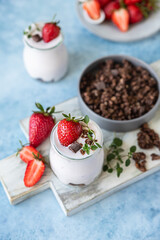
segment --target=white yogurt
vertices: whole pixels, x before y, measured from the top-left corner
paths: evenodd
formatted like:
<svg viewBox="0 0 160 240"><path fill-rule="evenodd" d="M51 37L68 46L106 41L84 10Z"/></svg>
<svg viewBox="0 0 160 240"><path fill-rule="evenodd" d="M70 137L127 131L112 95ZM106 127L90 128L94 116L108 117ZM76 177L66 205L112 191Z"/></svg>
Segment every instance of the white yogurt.
<svg viewBox="0 0 160 240"><path fill-rule="evenodd" d="M23 55L24 63L27 70L30 76L34 78L40 79L44 81L56 81L60 79L66 74L68 67L68 54L66 48L63 43L63 36L61 32L60 32L59 36L51 41L47 43L46 43L42 40L39 42L35 42L32 38L28 38L25 34L24 39L24 43L25 45ZM44 25L44 23L39 23L37 24L32 24L31 27L32 27L30 32L32 35L37 34L38 34L42 37L41 31L36 31L36 26L38 26L38 28L42 29Z"/></svg>
<svg viewBox="0 0 160 240"><path fill-rule="evenodd" d="M90 150L90 154L88 156L86 152L83 156L79 151L76 153L72 152L68 147L65 147L61 145L58 139L57 132L57 124L52 131L51 136L51 147L52 145L50 152L50 164L52 169L56 175L60 180L62 182L65 184L83 184L87 185L94 181L100 174L101 173L104 159L104 153L103 148L98 148L94 151ZM96 135L97 142L101 145L103 144L103 137L102 132L98 125L94 122L90 120L89 125L90 129L94 130L94 131ZM77 141L77 142L82 143L84 143L85 139L80 137Z"/></svg>

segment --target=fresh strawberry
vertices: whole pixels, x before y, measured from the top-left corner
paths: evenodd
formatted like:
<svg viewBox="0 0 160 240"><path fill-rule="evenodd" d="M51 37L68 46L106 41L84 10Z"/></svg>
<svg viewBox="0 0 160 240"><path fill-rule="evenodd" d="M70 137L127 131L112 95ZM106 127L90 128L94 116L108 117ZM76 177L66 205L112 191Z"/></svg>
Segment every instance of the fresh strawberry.
<svg viewBox="0 0 160 240"><path fill-rule="evenodd" d="M58 125L57 130L58 138L60 142L63 146L67 146L74 142L75 141L79 138L82 132L82 128L81 124L80 124L78 119L72 118L71 119L71 115L67 116L66 114L63 114L64 118L65 116L66 118L60 121Z"/></svg>
<svg viewBox="0 0 160 240"><path fill-rule="evenodd" d="M83 9L87 12L90 17L91 18L95 20L99 19L100 17L100 3L96 0L86 0L83 4Z"/></svg>
<svg viewBox="0 0 160 240"><path fill-rule="evenodd" d="M97 0L100 4L101 8L102 8L112 0Z"/></svg>
<svg viewBox="0 0 160 240"><path fill-rule="evenodd" d="M51 108L47 108L45 111L41 104L37 103L36 104L37 108L41 111L36 111L31 115L29 123L29 137L30 145L34 147L36 147L40 145L50 134L53 127L54 127L55 123L54 118L53 120L52 115L55 111L55 107L54 106Z"/></svg>
<svg viewBox="0 0 160 240"><path fill-rule="evenodd" d="M143 15L140 9L135 5L130 5L127 7L129 14L130 18L130 22L131 24L139 22L143 19Z"/></svg>
<svg viewBox="0 0 160 240"><path fill-rule="evenodd" d="M143 0L124 0L124 2L126 5L130 5L141 2Z"/></svg>
<svg viewBox="0 0 160 240"><path fill-rule="evenodd" d="M109 2L104 8L104 11L106 19L109 20L110 20L112 15L113 11L119 9L120 7L120 5L118 1L111 1L113 2Z"/></svg>
<svg viewBox="0 0 160 240"><path fill-rule="evenodd" d="M123 8L119 8L121 9L115 10L112 14L112 21L121 31L126 32L128 30L129 24L129 14L127 10Z"/></svg>
<svg viewBox="0 0 160 240"><path fill-rule="evenodd" d="M37 183L39 181L43 174L45 169L45 166L43 162L39 160L35 159L30 161L29 161L27 165L27 167L25 173L24 179L24 183L26 187L31 187Z"/></svg>
<svg viewBox="0 0 160 240"><path fill-rule="evenodd" d="M48 22L50 23L46 23L43 28L42 31L42 35L44 42L48 43L49 42L54 39L59 35L60 31L60 27L58 25L59 22Z"/></svg>
<svg viewBox="0 0 160 240"><path fill-rule="evenodd" d="M23 162L27 163L32 160L34 159L34 155L39 156L40 159L44 158L43 157L35 148L31 146L27 146L23 145L21 141L20 140L21 148L22 149L18 149L17 155L19 154L20 157L22 161L25 161Z"/></svg>

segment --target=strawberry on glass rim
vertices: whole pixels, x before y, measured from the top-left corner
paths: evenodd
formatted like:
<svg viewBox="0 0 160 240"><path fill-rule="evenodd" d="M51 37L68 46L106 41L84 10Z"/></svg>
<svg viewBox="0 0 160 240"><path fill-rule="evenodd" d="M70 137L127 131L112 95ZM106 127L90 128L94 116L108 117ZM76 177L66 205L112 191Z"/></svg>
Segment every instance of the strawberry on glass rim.
<svg viewBox="0 0 160 240"><path fill-rule="evenodd" d="M60 21L54 21L55 15L53 18L53 21L46 23L45 24L43 28L42 29L42 37L44 41L45 42L47 43L58 37L60 32L60 27L58 25Z"/></svg>
<svg viewBox="0 0 160 240"><path fill-rule="evenodd" d="M35 112L31 115L29 123L29 139L30 145L34 147L38 147L50 134L55 124L55 118L53 118L53 113L57 113L59 112L55 112L55 106L46 108L46 110L44 110L43 106L39 103L35 103L35 104L38 109L38 111L33 111Z"/></svg>
<svg viewBox="0 0 160 240"><path fill-rule="evenodd" d="M60 140L61 145L66 146L70 145L72 143L77 140L80 136L82 132L82 127L80 123L78 122L82 120L82 118L78 119L74 118L76 117L71 117L71 114L67 115L66 114L62 114L65 118L58 123L57 131L59 142Z"/></svg>

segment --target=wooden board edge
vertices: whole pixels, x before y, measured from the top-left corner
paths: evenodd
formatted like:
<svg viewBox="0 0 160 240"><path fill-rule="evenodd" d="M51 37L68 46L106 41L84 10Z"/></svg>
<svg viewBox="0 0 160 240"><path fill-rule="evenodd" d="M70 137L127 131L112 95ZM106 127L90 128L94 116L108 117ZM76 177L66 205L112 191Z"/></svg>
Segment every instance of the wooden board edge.
<svg viewBox="0 0 160 240"><path fill-rule="evenodd" d="M124 183L123 183L117 187L115 187L111 190L105 192L101 195L98 195L92 199L87 202L81 204L77 207L76 208L70 209L65 208L66 215L69 216L73 215L86 208L94 204L95 203L100 201L125 188L131 185L132 184L137 182L147 177L160 170L160 166L153 168L149 170L142 174L140 174L134 178Z"/></svg>

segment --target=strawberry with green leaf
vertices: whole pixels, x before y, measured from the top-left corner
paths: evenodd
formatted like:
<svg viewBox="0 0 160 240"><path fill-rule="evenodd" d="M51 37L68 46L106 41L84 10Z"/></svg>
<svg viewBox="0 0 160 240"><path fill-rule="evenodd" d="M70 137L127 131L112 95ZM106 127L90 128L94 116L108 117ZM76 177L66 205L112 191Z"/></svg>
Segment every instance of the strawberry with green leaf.
<svg viewBox="0 0 160 240"><path fill-rule="evenodd" d="M48 107L45 111L43 107L40 103L35 103L35 104L38 109L38 111L33 111L35 112L31 115L29 123L29 137L30 145L34 147L38 147L50 134L55 124L55 121L53 117L52 116L54 112L55 114L55 107Z"/></svg>
<svg viewBox="0 0 160 240"><path fill-rule="evenodd" d="M60 142L63 146L67 146L74 142L75 141L79 138L82 132L82 127L80 123L78 122L82 120L82 118L76 119L75 117L71 117L71 114L68 115L64 114L63 115L65 118L58 123L57 131L58 137L58 138Z"/></svg>
<svg viewBox="0 0 160 240"><path fill-rule="evenodd" d="M18 149L16 156L18 156L18 153L22 161L25 161L23 162L27 163L32 160L34 159L34 155L38 155L41 160L43 157L38 151L38 150L31 146L29 146L25 144L23 145L21 141L19 141L21 146L22 147Z"/></svg>
<svg viewBox="0 0 160 240"><path fill-rule="evenodd" d="M42 35L44 42L48 43L49 42L58 37L60 33L60 27L58 26L59 22L60 21L54 21L55 16L54 15L53 20L52 22L45 23L45 24L42 30Z"/></svg>

